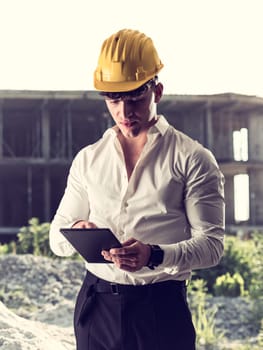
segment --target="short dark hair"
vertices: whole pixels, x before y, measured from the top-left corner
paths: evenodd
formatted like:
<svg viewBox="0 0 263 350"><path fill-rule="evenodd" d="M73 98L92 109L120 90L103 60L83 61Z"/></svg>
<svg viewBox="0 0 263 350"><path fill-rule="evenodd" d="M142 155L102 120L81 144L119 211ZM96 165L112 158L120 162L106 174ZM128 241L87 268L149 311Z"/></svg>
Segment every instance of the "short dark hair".
<svg viewBox="0 0 263 350"><path fill-rule="evenodd" d="M155 77L151 79L142 85L138 88L134 90L122 92L100 92L100 96L101 95L113 100L117 100L122 98L127 97L135 98L141 95L147 91L148 89L153 87L156 86L156 85L158 81L158 76L155 76Z"/></svg>

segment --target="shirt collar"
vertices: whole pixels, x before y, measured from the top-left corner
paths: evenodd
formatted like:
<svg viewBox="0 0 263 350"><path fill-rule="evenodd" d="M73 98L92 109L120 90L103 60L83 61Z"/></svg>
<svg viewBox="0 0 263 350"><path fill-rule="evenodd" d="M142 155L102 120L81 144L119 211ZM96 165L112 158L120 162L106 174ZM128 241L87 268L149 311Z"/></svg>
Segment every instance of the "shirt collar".
<svg viewBox="0 0 263 350"><path fill-rule="evenodd" d="M163 136L167 130L169 126L169 124L163 115L158 115L158 119L156 123L149 129L149 134L158 132L159 133Z"/></svg>

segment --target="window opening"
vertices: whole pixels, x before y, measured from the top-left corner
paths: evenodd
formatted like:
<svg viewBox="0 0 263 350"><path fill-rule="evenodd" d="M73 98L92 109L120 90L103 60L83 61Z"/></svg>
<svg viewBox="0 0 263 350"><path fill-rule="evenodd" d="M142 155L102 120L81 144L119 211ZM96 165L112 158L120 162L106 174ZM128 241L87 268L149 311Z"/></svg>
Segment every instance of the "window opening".
<svg viewBox="0 0 263 350"><path fill-rule="evenodd" d="M238 222L245 221L249 220L249 209L250 205L249 200L249 175L247 174L239 174L234 176L234 213L235 221Z"/></svg>
<svg viewBox="0 0 263 350"><path fill-rule="evenodd" d="M240 128L242 129L233 131L233 146L234 160L237 161L247 161L248 159L248 129L246 128Z"/></svg>

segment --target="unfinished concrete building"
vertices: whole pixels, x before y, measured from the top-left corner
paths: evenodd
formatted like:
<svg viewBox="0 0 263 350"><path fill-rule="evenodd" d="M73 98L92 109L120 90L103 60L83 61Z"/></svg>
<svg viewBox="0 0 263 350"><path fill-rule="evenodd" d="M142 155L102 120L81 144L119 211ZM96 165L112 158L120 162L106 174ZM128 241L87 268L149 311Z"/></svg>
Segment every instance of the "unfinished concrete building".
<svg viewBox="0 0 263 350"><path fill-rule="evenodd" d="M72 159L79 149L88 144L95 142L112 123L101 97L94 91L0 91L0 234L15 234L21 226L26 225L30 217L37 217L42 221L51 221L64 190L67 175ZM159 112L165 115L172 125L197 140L213 152L225 176L226 212L227 230L235 230L240 226L248 229L261 228L263 223L263 98L232 94L220 94L218 95L165 95L159 105Z"/></svg>

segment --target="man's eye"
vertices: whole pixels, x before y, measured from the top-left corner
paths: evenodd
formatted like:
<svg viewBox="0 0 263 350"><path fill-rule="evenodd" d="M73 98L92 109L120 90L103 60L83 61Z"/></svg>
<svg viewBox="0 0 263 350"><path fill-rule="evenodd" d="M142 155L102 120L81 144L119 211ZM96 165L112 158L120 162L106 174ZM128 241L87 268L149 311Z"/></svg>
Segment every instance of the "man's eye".
<svg viewBox="0 0 263 350"><path fill-rule="evenodd" d="M133 103L139 103L144 101L145 99L145 97L139 97L141 98L136 98L129 100Z"/></svg>
<svg viewBox="0 0 263 350"><path fill-rule="evenodd" d="M108 101L110 102L108 103L113 104L117 104L122 100L117 99L113 99Z"/></svg>

